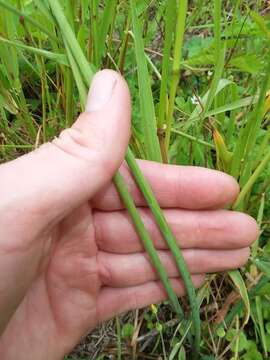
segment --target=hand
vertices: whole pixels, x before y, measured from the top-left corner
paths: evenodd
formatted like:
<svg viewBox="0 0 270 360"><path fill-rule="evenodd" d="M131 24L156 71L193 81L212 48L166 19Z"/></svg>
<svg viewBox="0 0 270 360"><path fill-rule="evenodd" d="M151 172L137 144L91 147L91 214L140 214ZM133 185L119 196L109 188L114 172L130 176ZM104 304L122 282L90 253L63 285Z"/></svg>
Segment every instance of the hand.
<svg viewBox="0 0 270 360"><path fill-rule="evenodd" d="M59 138L20 158L0 166L0 226L1 230L0 247L0 334L0 358L7 360L19 359L61 359L80 339L86 332L95 327L98 323L126 310L142 307L165 299L166 295L151 265L138 237L111 181L113 175L122 162L129 138L130 120L130 99L127 85L121 77L112 71L106 70L97 74L90 92L86 112L82 114L71 128L62 132ZM203 280L203 273L221 271L239 267L247 261L249 254L248 246L257 237L258 231L255 221L246 215L221 209L236 198L239 187L232 178L220 172L200 168L165 165L140 160L140 166L149 181L182 248L195 285L199 286ZM163 261L178 295L184 294L183 284L179 278L172 258L129 172L123 163L122 171Z"/></svg>

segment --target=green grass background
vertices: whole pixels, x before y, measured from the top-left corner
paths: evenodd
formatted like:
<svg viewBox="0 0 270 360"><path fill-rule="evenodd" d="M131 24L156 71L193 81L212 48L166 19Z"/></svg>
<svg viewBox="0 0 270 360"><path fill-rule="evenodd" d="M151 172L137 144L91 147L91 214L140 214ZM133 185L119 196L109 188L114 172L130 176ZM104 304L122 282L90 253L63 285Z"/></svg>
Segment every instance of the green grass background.
<svg viewBox="0 0 270 360"><path fill-rule="evenodd" d="M133 107L131 149L138 157L184 165L194 165L220 169L234 176L240 183L241 193L233 208L249 213L258 220L261 230L260 239L253 245L249 263L237 273L212 275L198 294L201 303L202 337L200 346L202 359L267 359L270 352L270 241L269 159L270 119L270 55L270 5L268 1L254 0L195 0L191 1L161 0L122 1L118 0L62 0L62 4L65 14L83 52L93 69L110 68L120 71L127 79L132 95ZM72 65L58 27L46 0L0 0L0 158L2 162L12 159L53 138L64 128L70 126L84 106L85 91L72 72ZM117 359L181 359L190 358L190 347L184 342L186 325L184 321L179 324L168 303L131 313L110 322L91 335L70 355L68 359L105 359L111 357ZM184 308L188 309L188 302L183 299ZM94 344L99 343L93 352Z"/></svg>

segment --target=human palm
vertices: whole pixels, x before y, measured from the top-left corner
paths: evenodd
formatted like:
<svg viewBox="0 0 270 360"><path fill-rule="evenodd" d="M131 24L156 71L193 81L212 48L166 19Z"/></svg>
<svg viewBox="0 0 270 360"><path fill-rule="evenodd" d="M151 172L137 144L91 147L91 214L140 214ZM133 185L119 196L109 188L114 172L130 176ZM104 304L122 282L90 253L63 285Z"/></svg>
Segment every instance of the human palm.
<svg viewBox="0 0 270 360"><path fill-rule="evenodd" d="M52 144L46 145L34 153L0 167L0 189L10 186L18 195L13 197L11 191L3 191L0 222L2 233L0 244L0 273L6 275L1 281L0 309L3 314L0 324L3 334L0 340L0 358L7 360L17 359L20 350L22 360L30 357L36 359L61 359L80 339L86 332L92 329L99 323L121 312L163 300L166 295L111 181L111 177L122 161L129 135L129 97L127 87L121 78L113 72L105 71L100 75L114 80L112 97L102 110L92 108L79 119L72 128L62 134ZM247 259L249 254L248 245L258 236L255 222L248 216L222 209L237 196L238 188L234 180L222 173L200 168L164 165L141 160L140 166L148 179L183 252L196 286L201 284L204 273L220 271L241 266ZM184 294L184 288L171 255L142 197L126 167L123 163L121 171L124 175L140 212L178 295ZM104 93L97 102L104 102ZM112 151L115 157L110 157Z"/></svg>

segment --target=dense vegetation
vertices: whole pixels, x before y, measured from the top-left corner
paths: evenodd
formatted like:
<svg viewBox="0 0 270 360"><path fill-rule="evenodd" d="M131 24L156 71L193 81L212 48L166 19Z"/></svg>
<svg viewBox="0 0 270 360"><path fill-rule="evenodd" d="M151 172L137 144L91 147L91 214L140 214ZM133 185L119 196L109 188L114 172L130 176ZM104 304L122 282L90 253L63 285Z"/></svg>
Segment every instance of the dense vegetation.
<svg viewBox="0 0 270 360"><path fill-rule="evenodd" d="M128 81L133 99L133 110L131 148L137 157L185 165L196 165L220 169L234 176L240 182L241 192L233 208L250 214L257 219L261 229L260 239L253 245L249 264L238 272L210 276L196 297L201 304L202 336L200 351L203 359L229 359L258 360L267 358L270 351L270 259L269 225L270 205L269 193L270 86L270 33L269 2L260 0L177 0L130 0L62 0L63 9L83 53L91 65L89 73L104 67L119 70ZM53 138L62 129L71 125L75 117L84 108L85 86L76 75L73 54L68 52L65 39L47 0L0 0L0 147L1 161L7 161ZM127 314L110 322L88 337L68 359L105 358L164 359L179 359L190 358L187 339L190 329L185 321L179 322L168 303ZM186 311L190 305L184 298L183 306Z"/></svg>

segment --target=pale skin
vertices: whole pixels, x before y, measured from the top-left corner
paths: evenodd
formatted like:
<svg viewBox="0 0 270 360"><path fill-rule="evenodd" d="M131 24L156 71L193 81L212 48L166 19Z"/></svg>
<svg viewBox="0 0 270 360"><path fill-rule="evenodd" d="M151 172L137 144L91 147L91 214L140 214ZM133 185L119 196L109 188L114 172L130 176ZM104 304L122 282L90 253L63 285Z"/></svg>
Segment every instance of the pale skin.
<svg viewBox="0 0 270 360"><path fill-rule="evenodd" d="M100 323L122 312L162 301L166 295L112 183L112 176L120 166L161 258L168 272L175 290L180 297L186 292L167 247L158 230L143 199L123 161L130 134L130 98L127 83L117 74L106 69L97 75L90 93L85 113L81 114L71 129L66 130L55 140L24 156L0 166L0 329L0 358L7 360L20 359L60 360L79 342L81 337ZM229 176L220 172L201 168L157 164L149 161L139 161L140 167L149 181L183 252L196 287L203 283L204 274L237 268L245 264L249 256L249 245L256 239L258 232L256 222L247 215L223 209L234 201L239 191L237 183Z"/></svg>

